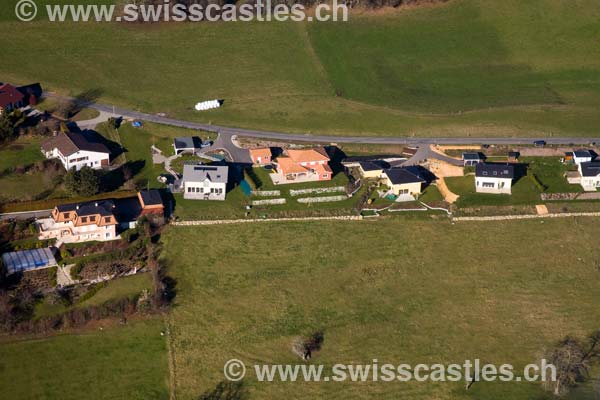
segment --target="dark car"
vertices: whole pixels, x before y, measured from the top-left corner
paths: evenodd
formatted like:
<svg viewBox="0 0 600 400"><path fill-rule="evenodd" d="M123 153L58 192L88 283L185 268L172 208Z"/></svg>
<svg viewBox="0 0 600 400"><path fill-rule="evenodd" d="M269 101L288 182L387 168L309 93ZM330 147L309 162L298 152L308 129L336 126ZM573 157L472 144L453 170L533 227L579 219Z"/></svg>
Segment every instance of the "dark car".
<svg viewBox="0 0 600 400"><path fill-rule="evenodd" d="M537 147L544 147L546 145L546 141L542 140L537 140L533 142L534 146Z"/></svg>

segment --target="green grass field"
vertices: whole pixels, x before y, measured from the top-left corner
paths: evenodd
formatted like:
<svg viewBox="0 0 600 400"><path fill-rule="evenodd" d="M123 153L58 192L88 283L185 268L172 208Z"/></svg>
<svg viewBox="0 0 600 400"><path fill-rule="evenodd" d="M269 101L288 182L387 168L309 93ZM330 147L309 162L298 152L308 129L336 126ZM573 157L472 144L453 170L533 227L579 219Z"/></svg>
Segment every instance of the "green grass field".
<svg viewBox="0 0 600 400"><path fill-rule="evenodd" d="M171 228L164 237L171 273L177 281L178 296L170 317L173 333L177 399L194 399L215 387L222 379L223 363L233 357L248 363L302 363L290 350L293 337L324 331L324 345L310 363L371 363L374 357L380 362L433 363L463 362L466 358L477 358L494 363L512 363L517 369L539 358L542 351L567 334L586 335L598 327L596 303L600 290L596 283L598 251L589 245L600 232L595 220L585 219L483 223L455 223L405 217L384 221L262 224L197 228ZM252 398L337 399L394 398L429 399L550 399L536 383L477 383L467 392L464 383L258 383L250 373L244 383ZM592 399L591 394L579 391L567 398Z"/></svg>
<svg viewBox="0 0 600 400"><path fill-rule="evenodd" d="M347 23L220 23L135 25L64 23L57 30L55 24L40 21L26 25L15 21L7 10L0 21L1 30L21 32L0 37L3 57L0 73L8 82L42 81L46 88L70 95L97 88L104 102L209 123L307 133L397 136L471 136L542 135L597 136L600 123L600 45L596 39L600 30L600 6L596 0L535 0L529 1L453 0L443 5L378 12L354 12ZM192 109L196 101L212 98L226 99L224 108L198 114Z"/></svg>
<svg viewBox="0 0 600 400"><path fill-rule="evenodd" d="M98 328L81 333L63 334L46 338L15 340L0 339L0 385L10 399L44 399L48 400L111 399L145 400L150 399L168 399L168 368L165 338L159 334L165 328L159 318L143 321L131 322L126 326L108 326L101 330Z"/></svg>

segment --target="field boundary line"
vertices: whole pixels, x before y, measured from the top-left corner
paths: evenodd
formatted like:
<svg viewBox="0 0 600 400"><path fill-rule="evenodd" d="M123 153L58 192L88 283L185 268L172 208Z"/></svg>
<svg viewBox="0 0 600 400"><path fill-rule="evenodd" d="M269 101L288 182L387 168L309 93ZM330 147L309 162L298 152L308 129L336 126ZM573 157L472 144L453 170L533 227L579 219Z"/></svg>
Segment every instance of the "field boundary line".
<svg viewBox="0 0 600 400"><path fill-rule="evenodd" d="M557 218L580 217L600 217L600 212L574 212L572 213L562 213L536 214L514 215L501 216L461 217L456 217L451 220L455 221L490 221L513 220L538 219L549 218Z"/></svg>
<svg viewBox="0 0 600 400"><path fill-rule="evenodd" d="M176 391L176 375L175 364L176 364L173 346L172 339L172 334L171 325L169 319L169 315L164 316L164 322L166 330L167 340L167 350L169 374L169 400L177 400Z"/></svg>
<svg viewBox="0 0 600 400"><path fill-rule="evenodd" d="M178 226L193 226L216 225L250 223L267 222L283 222L306 221L324 221L328 220L351 221L356 221L363 220L363 216L332 216L330 217L297 217L275 218L253 219L239 219L217 220L198 220L186 221L172 222L171 225Z"/></svg>

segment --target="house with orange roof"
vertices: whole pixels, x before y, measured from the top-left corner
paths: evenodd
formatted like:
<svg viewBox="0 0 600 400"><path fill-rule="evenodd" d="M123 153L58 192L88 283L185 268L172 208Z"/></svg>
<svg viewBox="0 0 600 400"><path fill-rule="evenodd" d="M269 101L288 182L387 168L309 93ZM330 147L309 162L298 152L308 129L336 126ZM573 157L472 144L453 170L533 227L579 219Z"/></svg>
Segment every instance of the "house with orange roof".
<svg viewBox="0 0 600 400"><path fill-rule="evenodd" d="M332 179L333 172L329 165L330 158L323 147L297 150L288 149L286 155L278 157L275 162L276 168L276 173L271 175L275 184L328 180Z"/></svg>
<svg viewBox="0 0 600 400"><path fill-rule="evenodd" d="M262 165L271 163L272 159L272 154L270 148L255 148L249 150L250 156L254 165Z"/></svg>

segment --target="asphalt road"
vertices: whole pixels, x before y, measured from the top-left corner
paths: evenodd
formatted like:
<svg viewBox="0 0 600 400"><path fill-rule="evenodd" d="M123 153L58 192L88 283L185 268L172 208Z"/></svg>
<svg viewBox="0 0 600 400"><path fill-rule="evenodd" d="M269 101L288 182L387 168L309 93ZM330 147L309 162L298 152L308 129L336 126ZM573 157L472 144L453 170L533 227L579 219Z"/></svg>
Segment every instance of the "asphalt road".
<svg viewBox="0 0 600 400"><path fill-rule="evenodd" d="M510 145L531 144L536 140L545 140L548 144L563 145L580 144L587 145L593 142L600 142L600 137L530 137L526 138L520 137L487 138L469 137L453 137L449 138L439 137L365 137L298 134L226 127L222 126L198 123L174 119L116 107L98 103L88 103L84 106L104 112L127 118L143 120L156 123L192 129L197 129L234 135L267 139L308 142L333 143L382 144L417 145L440 144L445 145L478 144ZM67 100L73 99L51 93L45 93L45 96Z"/></svg>
<svg viewBox="0 0 600 400"><path fill-rule="evenodd" d="M51 216L52 208L48 210L42 210L34 211L20 212L0 214L0 221L11 220L23 220L33 218L46 218Z"/></svg>

